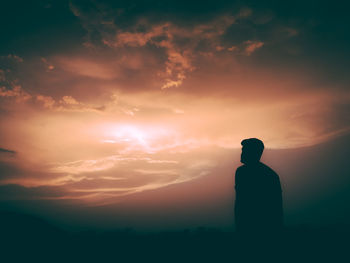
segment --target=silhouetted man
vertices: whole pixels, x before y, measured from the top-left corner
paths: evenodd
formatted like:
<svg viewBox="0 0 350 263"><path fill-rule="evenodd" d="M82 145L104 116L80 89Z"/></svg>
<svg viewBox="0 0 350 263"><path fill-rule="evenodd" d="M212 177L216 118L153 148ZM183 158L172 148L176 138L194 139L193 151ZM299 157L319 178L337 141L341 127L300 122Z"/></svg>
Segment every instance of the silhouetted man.
<svg viewBox="0 0 350 263"><path fill-rule="evenodd" d="M260 162L260 159L264 149L264 145L261 140L254 138L246 139L241 142L242 147L241 162L244 164L236 170L235 179L236 200L235 205L235 222L237 232L242 235L258 235L263 234L264 236L278 232L281 228L283 224L282 193L279 177L273 170L266 165Z"/></svg>

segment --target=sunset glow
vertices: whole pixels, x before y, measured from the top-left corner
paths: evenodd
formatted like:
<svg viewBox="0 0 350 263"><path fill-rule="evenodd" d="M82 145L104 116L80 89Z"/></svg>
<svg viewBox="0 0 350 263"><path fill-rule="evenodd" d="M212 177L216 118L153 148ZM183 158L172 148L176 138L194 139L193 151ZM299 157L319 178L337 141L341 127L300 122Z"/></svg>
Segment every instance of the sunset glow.
<svg viewBox="0 0 350 263"><path fill-rule="evenodd" d="M272 13L245 6L233 7L228 11L218 10L207 16L195 16L181 22L176 16L158 17L151 12L134 17L125 15L128 9L89 2L90 8L85 8L79 3L70 0L63 9L68 18L67 36L57 36L57 44L48 42L42 50L29 48L5 50L1 55L0 83L0 133L1 161L5 167L0 182L2 186L13 185L31 189L26 199L74 199L93 205L99 205L119 202L120 197L195 180L211 173L219 164L225 151L240 148L241 139L252 137L261 138L268 149L292 149L319 144L349 132L349 109L350 95L346 77L327 82L327 71L334 66L312 62L320 57L302 40L309 37L318 23L304 20L282 20ZM8 199L23 198L15 194ZM47 36L43 35L40 41L44 43ZM50 13L51 6L44 10Z"/></svg>

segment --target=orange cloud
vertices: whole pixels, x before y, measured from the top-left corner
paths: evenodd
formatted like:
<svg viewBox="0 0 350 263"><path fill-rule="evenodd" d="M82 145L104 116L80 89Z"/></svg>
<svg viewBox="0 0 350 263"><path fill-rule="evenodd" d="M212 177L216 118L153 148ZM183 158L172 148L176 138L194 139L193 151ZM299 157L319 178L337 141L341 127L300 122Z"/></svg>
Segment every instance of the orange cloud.
<svg viewBox="0 0 350 263"><path fill-rule="evenodd" d="M253 41L249 40L244 43L245 44L244 53L248 56L249 56L256 51L256 50L261 48L264 44L263 42L259 41Z"/></svg>
<svg viewBox="0 0 350 263"><path fill-rule="evenodd" d="M1 59L6 59L13 60L17 62L22 63L24 61L23 58L14 54L10 54L6 56L0 56Z"/></svg>
<svg viewBox="0 0 350 263"><path fill-rule="evenodd" d="M167 61L165 61L165 70L158 75L162 76L165 80L165 83L160 87L163 89L180 86L183 82L187 74L195 69L193 65L193 61L195 54L195 50L200 42L204 40L210 43L211 48L215 50L217 49L220 35L223 35L226 29L235 22L235 17L231 16L223 16L210 23L198 25L191 29L180 27L169 22L158 25L148 26L150 29L145 32L125 32L121 30L115 30L117 31L115 36L104 38L103 43L108 46L118 49L126 46L133 47L142 47L147 45L153 45L165 49L167 56ZM189 44L182 45L177 42L182 39L186 40ZM147 24L147 21L141 20L139 25Z"/></svg>
<svg viewBox="0 0 350 263"><path fill-rule="evenodd" d="M38 101L42 102L44 107L46 108L50 108L50 109L54 106L55 102L55 100L51 97L49 96L37 95L36 98Z"/></svg>
<svg viewBox="0 0 350 263"><path fill-rule="evenodd" d="M11 90L4 87L0 87L0 97L12 97L16 99L16 102L23 102L29 100L31 97L32 96L25 91L24 91L20 85L14 85Z"/></svg>
<svg viewBox="0 0 350 263"><path fill-rule="evenodd" d="M119 75L118 68L111 68L105 65L101 62L94 61L82 58L70 58L58 57L57 62L62 69L66 71L71 72L78 75L95 78L107 80L114 79Z"/></svg>

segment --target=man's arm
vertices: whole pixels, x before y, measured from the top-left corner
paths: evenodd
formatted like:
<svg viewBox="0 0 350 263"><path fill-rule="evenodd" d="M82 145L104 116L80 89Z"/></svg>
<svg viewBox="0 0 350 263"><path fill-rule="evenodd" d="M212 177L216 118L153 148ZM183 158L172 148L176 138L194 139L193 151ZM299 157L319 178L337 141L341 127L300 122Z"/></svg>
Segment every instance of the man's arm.
<svg viewBox="0 0 350 263"><path fill-rule="evenodd" d="M241 171L241 167L238 167L235 173L235 187L236 193L240 184L240 179L241 175L240 177Z"/></svg>

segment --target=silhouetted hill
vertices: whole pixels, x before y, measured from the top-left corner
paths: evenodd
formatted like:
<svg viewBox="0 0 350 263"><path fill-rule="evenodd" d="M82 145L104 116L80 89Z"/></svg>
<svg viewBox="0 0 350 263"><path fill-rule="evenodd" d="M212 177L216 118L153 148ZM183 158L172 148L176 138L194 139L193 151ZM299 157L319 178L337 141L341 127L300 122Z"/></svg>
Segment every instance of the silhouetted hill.
<svg viewBox="0 0 350 263"><path fill-rule="evenodd" d="M347 252L348 244L349 229L342 226L322 228L301 227L293 228L287 228L278 239L266 237L259 239L251 239L247 240L237 237L234 232L227 232L211 228L199 228L192 230L187 230L149 233L137 233L130 229L99 232L94 231L72 232L64 231L51 225L45 221L31 216L14 213L1 212L0 216L1 220L1 234L0 238L2 251L1 256L2 262L266 262L346 262L349 257Z"/></svg>

